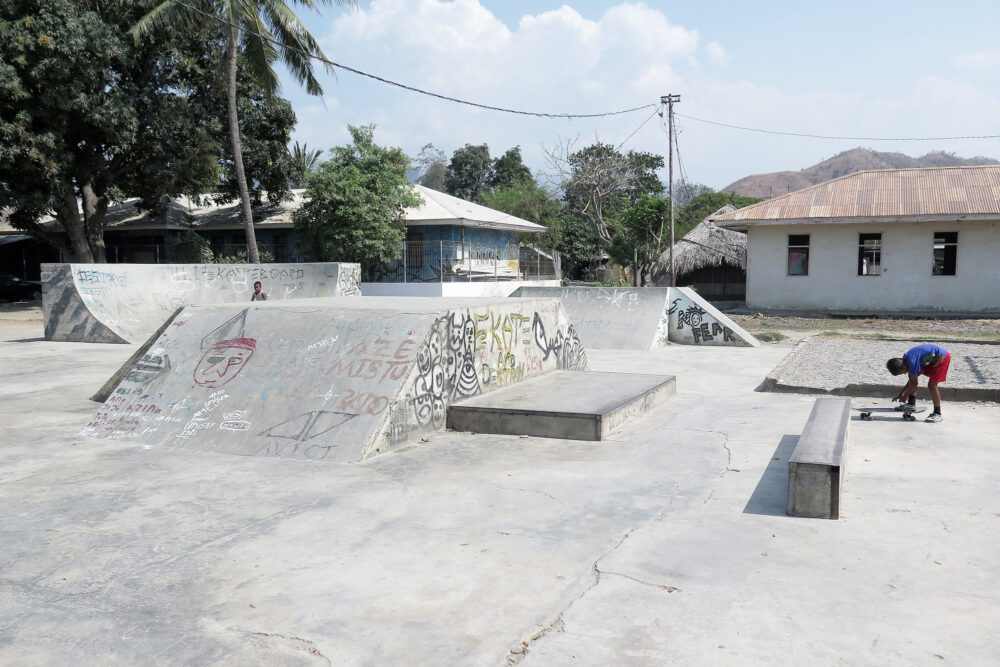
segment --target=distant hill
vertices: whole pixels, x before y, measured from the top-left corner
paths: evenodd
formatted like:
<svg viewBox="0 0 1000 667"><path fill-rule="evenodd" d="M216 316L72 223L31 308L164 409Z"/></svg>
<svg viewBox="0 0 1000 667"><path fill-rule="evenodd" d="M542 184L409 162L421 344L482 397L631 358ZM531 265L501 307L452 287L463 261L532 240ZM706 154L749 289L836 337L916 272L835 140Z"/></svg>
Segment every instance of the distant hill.
<svg viewBox="0 0 1000 667"><path fill-rule="evenodd" d="M771 198L860 171L869 170L953 166L966 166L1000 164L998 160L984 157L960 158L951 153L933 152L917 158L898 153L878 152L861 148L856 148L844 152L808 168L798 171L786 171L753 175L738 180L725 187L720 191L750 197Z"/></svg>

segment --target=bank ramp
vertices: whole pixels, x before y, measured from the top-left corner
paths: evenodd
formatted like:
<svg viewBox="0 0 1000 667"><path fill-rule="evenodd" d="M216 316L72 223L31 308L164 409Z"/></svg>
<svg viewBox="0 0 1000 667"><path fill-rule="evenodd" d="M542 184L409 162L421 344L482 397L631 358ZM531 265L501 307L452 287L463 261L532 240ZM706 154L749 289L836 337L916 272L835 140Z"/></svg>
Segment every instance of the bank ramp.
<svg viewBox="0 0 1000 667"><path fill-rule="evenodd" d="M198 304L244 303L249 301L254 282L260 281L270 302L291 299L360 295L360 265L348 263L288 263L284 264L42 264L44 334L47 340L110 343L140 343L147 340L173 312L184 306Z"/></svg>
<svg viewBox="0 0 1000 667"><path fill-rule="evenodd" d="M691 289L684 287L603 288L598 287L520 287L510 297L530 298L547 297L560 299L585 345L594 349L625 349L646 350L658 348L669 343L698 345L759 346L759 341Z"/></svg>
<svg viewBox="0 0 1000 667"><path fill-rule="evenodd" d="M586 353L558 298L493 299L353 297L191 306L184 307L127 372L80 436L231 454L303 458L354 463L443 429L449 404L558 370L586 370Z"/></svg>

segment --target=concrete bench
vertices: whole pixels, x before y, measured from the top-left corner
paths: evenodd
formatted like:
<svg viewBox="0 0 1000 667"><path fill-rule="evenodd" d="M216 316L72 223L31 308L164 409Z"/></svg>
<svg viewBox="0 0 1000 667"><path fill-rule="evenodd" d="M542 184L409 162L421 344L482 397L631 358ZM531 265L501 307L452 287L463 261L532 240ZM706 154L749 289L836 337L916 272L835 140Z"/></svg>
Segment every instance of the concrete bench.
<svg viewBox="0 0 1000 667"><path fill-rule="evenodd" d="M847 436L851 405L851 398L818 398L789 461L787 512L790 516L838 519L846 458Z"/></svg>

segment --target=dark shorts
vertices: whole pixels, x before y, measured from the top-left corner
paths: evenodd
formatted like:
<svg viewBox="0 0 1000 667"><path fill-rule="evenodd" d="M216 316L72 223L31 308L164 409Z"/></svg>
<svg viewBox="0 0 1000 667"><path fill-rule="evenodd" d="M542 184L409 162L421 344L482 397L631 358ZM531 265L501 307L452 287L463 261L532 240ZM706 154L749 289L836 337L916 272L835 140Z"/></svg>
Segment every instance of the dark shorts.
<svg viewBox="0 0 1000 667"><path fill-rule="evenodd" d="M930 382L937 383L944 382L947 377L947 372L950 365L950 353L937 365L932 367L928 367L922 370L921 374L927 376Z"/></svg>

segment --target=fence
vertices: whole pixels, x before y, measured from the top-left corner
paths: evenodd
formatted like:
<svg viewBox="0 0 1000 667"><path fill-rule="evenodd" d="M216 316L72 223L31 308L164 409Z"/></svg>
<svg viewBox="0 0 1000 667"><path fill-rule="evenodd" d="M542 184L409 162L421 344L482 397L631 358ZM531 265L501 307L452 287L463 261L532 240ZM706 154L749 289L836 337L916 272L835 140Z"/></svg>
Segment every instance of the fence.
<svg viewBox="0 0 1000 667"><path fill-rule="evenodd" d="M429 282L488 281L559 279L561 275L560 256L556 250L512 245L499 246L486 244L443 241L411 241L403 244L401 256L394 261L379 264L366 271L366 280L373 282L425 283Z"/></svg>
<svg viewBox="0 0 1000 667"><path fill-rule="evenodd" d="M106 248L106 260L111 263L139 263L143 264L176 263L199 263L205 261L198 248L170 242L154 244L137 244L109 243ZM258 251L263 260L278 262L298 261L300 258L290 258L287 246L257 243ZM212 248L216 258L246 256L248 244L221 244Z"/></svg>

